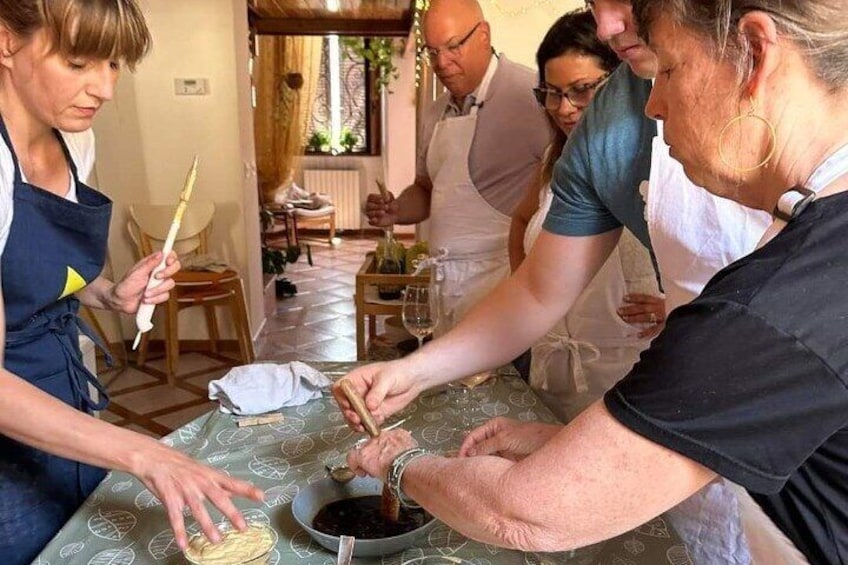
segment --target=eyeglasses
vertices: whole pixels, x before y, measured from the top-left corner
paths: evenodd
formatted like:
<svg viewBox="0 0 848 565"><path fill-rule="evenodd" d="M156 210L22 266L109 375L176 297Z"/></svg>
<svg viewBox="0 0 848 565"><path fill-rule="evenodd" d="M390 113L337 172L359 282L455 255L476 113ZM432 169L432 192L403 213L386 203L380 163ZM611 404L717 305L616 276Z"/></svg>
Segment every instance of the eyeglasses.
<svg viewBox="0 0 848 565"><path fill-rule="evenodd" d="M444 53L449 60L454 60L460 57L463 46L465 45L474 33L483 22L481 20L461 39L454 43L450 43L441 48L431 47L425 46L421 48L420 53L422 55L426 54L431 61L435 61L438 57L440 53Z"/></svg>
<svg viewBox="0 0 848 565"><path fill-rule="evenodd" d="M596 90L600 87L608 80L609 74L605 74L597 80L593 82L574 86L565 91L556 88L548 87L537 87L533 89L535 97L539 104L547 110L552 112L559 109L564 97L573 107L580 108L586 107L591 101Z"/></svg>

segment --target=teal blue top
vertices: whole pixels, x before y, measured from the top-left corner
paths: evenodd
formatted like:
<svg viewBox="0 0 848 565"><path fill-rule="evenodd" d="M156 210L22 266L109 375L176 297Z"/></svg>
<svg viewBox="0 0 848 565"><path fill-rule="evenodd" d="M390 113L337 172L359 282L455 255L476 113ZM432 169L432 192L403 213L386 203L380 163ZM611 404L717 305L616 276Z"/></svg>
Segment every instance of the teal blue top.
<svg viewBox="0 0 848 565"><path fill-rule="evenodd" d="M644 202L639 192L639 184L649 178L652 139L657 133L656 122L646 117L644 110L651 88L651 81L637 77L626 64L621 64L604 87L600 89L570 137L553 171L552 187L554 199L543 228L557 235L580 236L596 235L625 225L650 250L650 241L644 211Z"/></svg>

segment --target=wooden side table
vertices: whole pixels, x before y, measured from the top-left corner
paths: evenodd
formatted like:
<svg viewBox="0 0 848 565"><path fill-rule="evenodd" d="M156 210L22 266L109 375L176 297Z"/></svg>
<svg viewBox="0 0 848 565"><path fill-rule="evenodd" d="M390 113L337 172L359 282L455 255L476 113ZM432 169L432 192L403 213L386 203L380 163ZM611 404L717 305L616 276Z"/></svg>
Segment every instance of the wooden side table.
<svg viewBox="0 0 848 565"><path fill-rule="evenodd" d="M364 261L356 276L355 297L356 325L357 359L361 361L366 359L368 341L376 335L376 317L380 315L388 316L401 314L402 308L402 300L373 302L377 294L376 285L392 285L405 286L411 284L429 284L430 278L429 271L417 276L381 274L376 272L377 263L374 252L368 252L365 257ZM366 335L366 317L368 324L368 332Z"/></svg>

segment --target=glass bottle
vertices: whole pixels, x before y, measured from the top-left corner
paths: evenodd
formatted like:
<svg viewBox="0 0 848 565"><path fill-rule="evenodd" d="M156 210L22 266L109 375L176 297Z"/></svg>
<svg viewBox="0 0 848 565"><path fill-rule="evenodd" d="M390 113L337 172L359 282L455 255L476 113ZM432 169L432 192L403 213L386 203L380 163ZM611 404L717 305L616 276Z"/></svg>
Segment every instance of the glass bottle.
<svg viewBox="0 0 848 565"><path fill-rule="evenodd" d="M386 229L383 243L382 250L378 251L378 256L377 273L384 274L398 275L403 274L403 266L401 258L398 255L398 249L391 229ZM403 285L392 285L382 284L378 286L378 294L381 299L386 300L396 300L401 298Z"/></svg>

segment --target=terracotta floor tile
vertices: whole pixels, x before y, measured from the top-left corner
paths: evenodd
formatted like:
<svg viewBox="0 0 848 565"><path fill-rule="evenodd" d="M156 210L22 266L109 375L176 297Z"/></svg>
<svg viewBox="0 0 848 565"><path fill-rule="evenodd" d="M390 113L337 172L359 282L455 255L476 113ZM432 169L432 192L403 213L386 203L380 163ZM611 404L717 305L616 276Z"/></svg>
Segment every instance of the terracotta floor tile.
<svg viewBox="0 0 848 565"><path fill-rule="evenodd" d="M127 388L159 382L159 379L134 367L127 367L120 372L108 375L100 380L110 393L119 392Z"/></svg>

